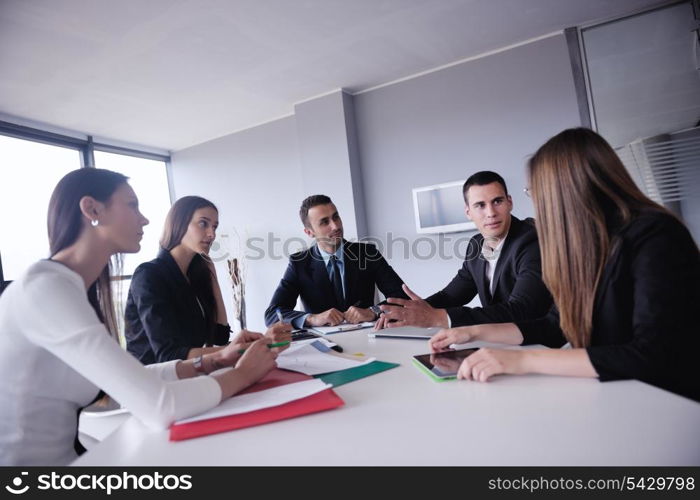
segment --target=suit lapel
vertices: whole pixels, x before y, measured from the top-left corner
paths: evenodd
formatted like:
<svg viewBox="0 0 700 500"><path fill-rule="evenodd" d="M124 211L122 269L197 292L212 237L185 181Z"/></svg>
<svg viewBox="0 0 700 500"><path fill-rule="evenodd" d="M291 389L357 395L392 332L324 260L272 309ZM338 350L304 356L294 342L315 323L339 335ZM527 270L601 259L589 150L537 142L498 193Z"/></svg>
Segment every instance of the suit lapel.
<svg viewBox="0 0 700 500"><path fill-rule="evenodd" d="M177 263L172 256L170 252L161 248L158 254L157 259L163 263L169 280L171 280L171 287L174 294L181 305L199 313L201 311L202 316L206 317L206 314L201 305L190 283L180 269Z"/></svg>
<svg viewBox="0 0 700 500"><path fill-rule="evenodd" d="M513 216L511 216L511 225L509 229L509 232L503 245L500 252L492 280L493 280L493 290L495 295L498 286L499 280L503 270L506 266L513 248L513 243L519 236L521 228L521 222Z"/></svg>

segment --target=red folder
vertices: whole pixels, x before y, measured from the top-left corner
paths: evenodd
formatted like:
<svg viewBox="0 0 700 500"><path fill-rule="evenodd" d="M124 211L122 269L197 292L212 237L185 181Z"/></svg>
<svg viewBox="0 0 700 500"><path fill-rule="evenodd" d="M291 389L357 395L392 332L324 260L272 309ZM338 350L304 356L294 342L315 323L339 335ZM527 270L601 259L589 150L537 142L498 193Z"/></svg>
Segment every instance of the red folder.
<svg viewBox="0 0 700 500"><path fill-rule="evenodd" d="M169 441L178 441L267 423L335 408L344 405L343 400L331 389L327 389L318 393L277 406L240 414L181 424L173 424L170 428ZM260 381L239 394L251 393L290 383L312 379L308 375L280 369L274 369Z"/></svg>

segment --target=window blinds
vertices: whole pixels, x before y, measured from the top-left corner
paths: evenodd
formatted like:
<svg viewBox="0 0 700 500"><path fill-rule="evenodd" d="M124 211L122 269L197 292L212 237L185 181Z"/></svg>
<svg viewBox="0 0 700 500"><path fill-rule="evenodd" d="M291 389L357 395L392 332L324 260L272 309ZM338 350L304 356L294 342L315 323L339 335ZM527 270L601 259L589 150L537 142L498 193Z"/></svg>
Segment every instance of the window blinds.
<svg viewBox="0 0 700 500"><path fill-rule="evenodd" d="M620 158L641 189L653 200L665 205L694 197L700 196L700 126L673 133L665 134L643 139L638 139L616 150Z"/></svg>

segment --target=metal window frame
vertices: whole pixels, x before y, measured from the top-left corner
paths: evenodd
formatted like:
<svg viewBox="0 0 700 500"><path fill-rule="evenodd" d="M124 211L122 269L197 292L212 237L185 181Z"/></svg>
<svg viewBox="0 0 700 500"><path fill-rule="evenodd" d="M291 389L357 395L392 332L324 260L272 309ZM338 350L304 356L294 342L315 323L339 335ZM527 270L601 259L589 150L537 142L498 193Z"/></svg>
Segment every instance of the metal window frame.
<svg viewBox="0 0 700 500"><path fill-rule="evenodd" d="M0 135L76 150L80 153L80 168L95 168L94 152L99 151L159 161L163 162L166 169L167 186L171 203L173 199L173 186L171 168L171 157L169 156L127 147L114 145L107 142L94 142L93 136L85 134L84 138L67 135L0 120ZM4 279L1 253L2 249L0 247L0 295L11 282ZM118 281L130 279L132 275L118 275L111 278Z"/></svg>

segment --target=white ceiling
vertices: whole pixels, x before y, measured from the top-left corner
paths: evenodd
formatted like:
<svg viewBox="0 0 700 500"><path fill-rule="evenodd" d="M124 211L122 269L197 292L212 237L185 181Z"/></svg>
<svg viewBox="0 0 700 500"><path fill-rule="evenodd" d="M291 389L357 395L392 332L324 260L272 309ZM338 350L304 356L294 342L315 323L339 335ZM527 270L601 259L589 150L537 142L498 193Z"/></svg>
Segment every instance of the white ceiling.
<svg viewBox="0 0 700 500"><path fill-rule="evenodd" d="M172 150L181 149L292 113L295 103L341 88L353 93L473 56L582 23L614 17L660 2L654 0L43 0L0 0L0 112L106 138Z"/></svg>

